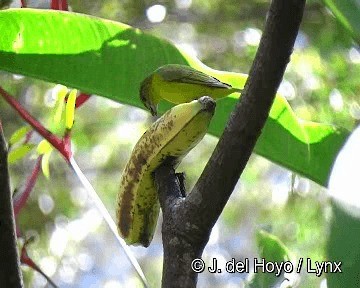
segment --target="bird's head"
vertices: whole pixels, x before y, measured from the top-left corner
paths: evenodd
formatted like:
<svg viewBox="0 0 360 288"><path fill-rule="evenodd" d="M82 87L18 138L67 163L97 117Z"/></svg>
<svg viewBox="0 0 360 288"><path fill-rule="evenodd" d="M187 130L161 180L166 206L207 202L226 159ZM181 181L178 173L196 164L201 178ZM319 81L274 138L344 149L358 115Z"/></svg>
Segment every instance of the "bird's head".
<svg viewBox="0 0 360 288"><path fill-rule="evenodd" d="M151 86L152 84L152 75L143 80L140 86L140 98L145 107L151 112L152 116L156 116L157 114L157 106L158 102L156 102L156 100L153 95Z"/></svg>

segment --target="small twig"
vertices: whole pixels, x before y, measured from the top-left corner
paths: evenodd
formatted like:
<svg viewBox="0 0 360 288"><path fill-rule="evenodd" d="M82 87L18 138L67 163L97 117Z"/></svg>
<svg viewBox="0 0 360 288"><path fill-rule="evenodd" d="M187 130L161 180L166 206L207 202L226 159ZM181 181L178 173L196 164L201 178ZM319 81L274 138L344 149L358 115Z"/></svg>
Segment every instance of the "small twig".
<svg viewBox="0 0 360 288"><path fill-rule="evenodd" d="M68 162L71 157L71 150L69 146L68 148L64 141L48 130L40 123L14 98L1 87L0 88L0 93L5 100L6 100L8 104L12 106L25 121L29 124L42 136L58 150L64 157Z"/></svg>
<svg viewBox="0 0 360 288"><path fill-rule="evenodd" d="M27 251L27 247L30 243L32 240L32 238L30 238L26 240L21 250L21 255L20 259L21 263L26 265L33 269L42 275L48 282L53 288L58 288L58 286L54 283L50 277L45 274L42 270L28 255Z"/></svg>
<svg viewBox="0 0 360 288"><path fill-rule="evenodd" d="M14 195L13 199L14 215L15 213L15 217L25 205L28 198L35 185L40 171L42 158L42 155L40 155L37 160L35 166L32 171L30 175L28 177L25 183L24 189L23 191L19 191Z"/></svg>

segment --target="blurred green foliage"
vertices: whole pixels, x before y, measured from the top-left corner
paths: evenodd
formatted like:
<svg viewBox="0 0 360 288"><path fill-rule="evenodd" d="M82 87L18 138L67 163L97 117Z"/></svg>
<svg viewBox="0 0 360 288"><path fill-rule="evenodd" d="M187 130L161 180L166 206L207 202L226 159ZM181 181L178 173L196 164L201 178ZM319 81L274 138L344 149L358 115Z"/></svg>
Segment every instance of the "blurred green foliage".
<svg viewBox="0 0 360 288"><path fill-rule="evenodd" d="M0 3L0 9L3 9L9 7L10 3L11 5L12 0L1 0Z"/></svg>
<svg viewBox="0 0 360 288"><path fill-rule="evenodd" d="M330 204L323 189L308 180L296 177L294 182L291 173L272 164L257 156L253 156L215 228L204 254L204 259L221 255L227 260L234 258L254 257L257 253L254 237L258 227L265 227L280 239L296 257L310 257L315 260L326 260L325 249L330 212ZM122 284L136 283L135 276L107 228L101 227L89 228L84 238L72 236L72 222L81 219L92 211L80 184L57 153L53 153L50 160L50 179L40 178L30 199L18 218L19 226L24 235L35 234L38 240L29 247L29 253L60 286L75 287L84 287L92 281L100 287L115 278ZM113 0L97 1L72 1L68 2L74 11L123 22L171 40L194 51L202 61L211 67L227 71L248 72L257 47L257 42L263 26L269 1L205 0L182 0L170 1L162 0L160 4L166 7L166 15L162 23L149 22L146 12L149 7L160 3L151 1L117 1ZM351 129L360 121L360 103L359 99L360 51L347 32L318 0L308 1L300 33L282 86L289 101L298 116L320 122L333 123ZM109 100L93 97L88 103L76 111L73 139L76 159L108 208L113 214L120 175L134 144L152 120L146 112L114 103ZM2 87L18 97L31 113L44 123L49 124L54 101L51 96L53 85L32 79L0 73L0 82ZM135 247L134 251L154 287L159 287L161 271L161 238L159 229L154 241L148 250ZM215 138L208 136L184 161L180 168L187 172L187 186L191 187L199 175L216 142ZM0 101L1 118L7 138L24 124L4 101ZM212 283L212 287L224 287L228 283L240 284L245 275L223 275L219 277L206 273L199 276L199 287L207 287L205 283ZM23 185L25 177L31 171L34 161L30 159L24 159L10 167L13 188ZM44 287L44 282L35 272L25 269L25 280L29 287ZM318 287L324 279L303 273L300 280L300 287ZM58 251L52 237L56 231L67 232L65 252ZM41 203L42 195L50 196L54 204L53 209L47 211ZM114 261L114 254L121 255ZM53 263L57 269L51 271Z"/></svg>

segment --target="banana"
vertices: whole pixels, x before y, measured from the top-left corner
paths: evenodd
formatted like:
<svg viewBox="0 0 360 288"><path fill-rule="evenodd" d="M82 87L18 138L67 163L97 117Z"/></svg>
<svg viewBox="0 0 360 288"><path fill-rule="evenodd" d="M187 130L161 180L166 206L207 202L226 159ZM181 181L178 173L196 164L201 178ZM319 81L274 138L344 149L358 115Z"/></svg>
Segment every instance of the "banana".
<svg viewBox="0 0 360 288"><path fill-rule="evenodd" d="M167 159L172 158L175 169L184 157L203 137L206 133L207 129L215 110L215 101L207 95L197 100L191 102L178 105L169 110L148 129L139 140L135 146L131 156L123 172L120 183L120 188L117 199L117 208L116 213L118 229L120 235L125 240L127 244L140 245L147 247L151 242L157 222L160 206L152 174L157 167Z"/></svg>

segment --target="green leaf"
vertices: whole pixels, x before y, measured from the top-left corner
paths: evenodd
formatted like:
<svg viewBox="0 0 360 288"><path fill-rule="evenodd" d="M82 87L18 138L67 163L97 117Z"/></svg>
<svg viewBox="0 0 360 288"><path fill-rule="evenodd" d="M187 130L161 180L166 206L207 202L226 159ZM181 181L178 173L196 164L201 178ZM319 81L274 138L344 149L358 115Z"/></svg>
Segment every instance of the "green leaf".
<svg viewBox="0 0 360 288"><path fill-rule="evenodd" d="M257 258L257 261L261 261L261 259L265 259L266 262L270 262L275 263L276 261L280 267L281 263L290 260L288 248L275 236L263 230L259 230L256 235L256 239L259 252L259 258ZM285 280L283 273L281 276L276 276L275 273L271 273L267 272L263 273L259 271L252 276L254 276L248 286L249 287L272 287L277 283L281 282Z"/></svg>
<svg viewBox="0 0 360 288"><path fill-rule="evenodd" d="M49 161L52 151L51 149L50 151L44 154L43 155L41 162L41 165L42 171L45 177L49 179L50 177Z"/></svg>
<svg viewBox="0 0 360 288"><path fill-rule="evenodd" d="M0 30L2 34L0 44L0 69L14 73L21 74L65 85L90 94L95 94L137 107L144 108L139 99L138 86L144 78L158 67L167 63L186 64L211 75L238 88L243 87L247 75L215 70L206 66L194 57L188 55L167 41L150 35L132 27L116 22L74 13L56 11L24 9L10 9L0 12ZM347 136L348 132L330 125L318 124L298 119L284 98L277 95L267 123L255 148L257 154L311 179L322 185L326 185L334 158ZM209 133L220 137L230 113L238 101L236 97L227 97L217 102L216 114L209 129ZM172 105L162 102L158 111L163 112Z"/></svg>
<svg viewBox="0 0 360 288"><path fill-rule="evenodd" d="M54 92L56 96L56 103L54 109L54 116L53 118L56 125L60 126L63 109L64 104L64 100L68 92L68 88L62 85L56 85L54 88L55 91Z"/></svg>
<svg viewBox="0 0 360 288"><path fill-rule="evenodd" d="M53 147L53 146L45 139L43 140L38 144L37 148L37 152L39 155L44 154L50 153L54 148Z"/></svg>
<svg viewBox="0 0 360 288"><path fill-rule="evenodd" d="M9 145L11 146L15 144L24 138L26 135L31 129L31 127L29 126L23 126L18 129L10 136Z"/></svg>
<svg viewBox="0 0 360 288"><path fill-rule="evenodd" d="M48 178L50 177L49 162L50 157L53 150L54 149L52 145L45 139L38 144L37 148L37 152L39 155L43 155L41 165L42 170L45 177Z"/></svg>
<svg viewBox="0 0 360 288"><path fill-rule="evenodd" d="M360 287L360 247L359 243L360 235L360 218L355 217L343 208L335 203L332 206L333 213L330 226L330 235L327 247L328 261L339 263L340 260L342 273L326 273L328 288L340 288L344 287L344 283L346 283L346 287Z"/></svg>
<svg viewBox="0 0 360 288"><path fill-rule="evenodd" d="M332 12L336 18L351 34L355 41L360 45L360 2L357 0L323 0L325 4Z"/></svg>
<svg viewBox="0 0 360 288"><path fill-rule="evenodd" d="M278 237L263 230L258 230L256 236L257 245L258 247L260 256L265 258L269 261L280 261L289 260L289 252L287 248L281 241Z"/></svg>
<svg viewBox="0 0 360 288"><path fill-rule="evenodd" d="M8 155L8 160L9 164L11 164L15 163L23 158L33 149L35 145L31 144L25 144L11 150Z"/></svg>

